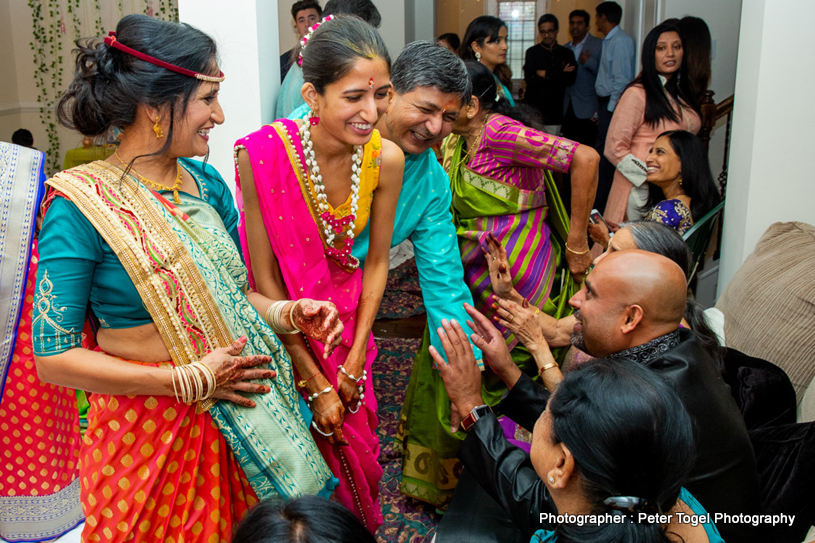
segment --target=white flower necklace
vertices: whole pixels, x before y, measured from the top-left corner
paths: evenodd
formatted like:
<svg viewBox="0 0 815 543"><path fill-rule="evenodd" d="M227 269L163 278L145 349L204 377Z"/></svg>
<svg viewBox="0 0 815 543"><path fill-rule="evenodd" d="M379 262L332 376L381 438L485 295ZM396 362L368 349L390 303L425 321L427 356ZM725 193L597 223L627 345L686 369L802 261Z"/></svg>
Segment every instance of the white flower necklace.
<svg viewBox="0 0 815 543"><path fill-rule="evenodd" d="M342 218L338 218L330 211L320 169L317 163L311 139L309 117L314 116L313 112L309 111L300 128L300 133L305 156L306 169L316 191L316 198L327 246L325 252L332 258L345 267L354 268L359 267L359 262L351 253L354 241L354 231L356 215L358 207L361 166L363 155L363 146L355 146L352 165L350 214ZM335 235L340 233L347 226L347 234L342 248L338 249L334 246Z"/></svg>

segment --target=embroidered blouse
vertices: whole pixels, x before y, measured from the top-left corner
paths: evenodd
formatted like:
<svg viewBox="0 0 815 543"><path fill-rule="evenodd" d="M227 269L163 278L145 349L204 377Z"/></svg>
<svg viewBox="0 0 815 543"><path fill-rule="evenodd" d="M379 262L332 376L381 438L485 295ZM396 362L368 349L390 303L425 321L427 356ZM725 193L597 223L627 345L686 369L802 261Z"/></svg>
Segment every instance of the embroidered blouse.
<svg viewBox="0 0 815 543"><path fill-rule="evenodd" d="M647 215L646 220L664 224L674 229L681 235L688 231L693 224L693 221L690 209L679 199L672 199L670 200L664 200L655 206Z"/></svg>
<svg viewBox="0 0 815 543"><path fill-rule="evenodd" d="M152 319L144 306L136 289L115 253L90 222L71 201L61 197L56 197L45 215L39 238L39 268L34 305L33 329L35 354L42 356L54 355L82 345L81 335L89 305L101 328L130 328L151 323ZM223 220L223 226L239 247L239 239L237 230L238 216L231 193L225 182L213 167L191 159L180 159L180 163L196 179L201 198L180 191L182 202L178 207L193 219L197 216L196 208L206 204L212 206ZM160 191L167 197L172 191Z"/></svg>

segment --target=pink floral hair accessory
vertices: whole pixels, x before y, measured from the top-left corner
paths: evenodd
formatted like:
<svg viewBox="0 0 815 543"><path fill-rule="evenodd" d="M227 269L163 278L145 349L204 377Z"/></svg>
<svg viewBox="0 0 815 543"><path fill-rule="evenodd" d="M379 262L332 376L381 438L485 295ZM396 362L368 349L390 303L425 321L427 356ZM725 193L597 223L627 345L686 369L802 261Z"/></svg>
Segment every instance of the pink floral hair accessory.
<svg viewBox="0 0 815 543"><path fill-rule="evenodd" d="M303 51L306 47L307 43L311 37L314 31L315 31L324 23L330 21L335 17L332 15L328 15L319 22L310 27L307 33L301 40L301 48L299 53L297 62L298 66L302 67L303 59Z"/></svg>

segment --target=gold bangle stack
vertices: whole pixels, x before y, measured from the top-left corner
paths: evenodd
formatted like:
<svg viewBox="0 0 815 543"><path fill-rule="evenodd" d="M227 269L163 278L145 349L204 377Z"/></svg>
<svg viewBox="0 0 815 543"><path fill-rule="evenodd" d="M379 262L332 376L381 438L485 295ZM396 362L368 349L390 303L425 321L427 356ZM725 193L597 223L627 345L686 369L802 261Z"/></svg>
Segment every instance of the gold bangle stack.
<svg viewBox="0 0 815 543"><path fill-rule="evenodd" d="M296 301L291 307L289 311L289 319L295 329L291 330L283 325L281 318L285 305L289 303L289 300L281 300L272 303L267 310L264 318L267 323L275 333L285 335L298 333L302 331L296 326L293 317L294 308L300 303L300 300Z"/></svg>
<svg viewBox="0 0 815 543"><path fill-rule="evenodd" d="M173 388L176 400L180 403L190 404L204 400L212 396L215 391L217 385L217 381L214 372L205 364L197 361L186 365L171 367Z"/></svg>

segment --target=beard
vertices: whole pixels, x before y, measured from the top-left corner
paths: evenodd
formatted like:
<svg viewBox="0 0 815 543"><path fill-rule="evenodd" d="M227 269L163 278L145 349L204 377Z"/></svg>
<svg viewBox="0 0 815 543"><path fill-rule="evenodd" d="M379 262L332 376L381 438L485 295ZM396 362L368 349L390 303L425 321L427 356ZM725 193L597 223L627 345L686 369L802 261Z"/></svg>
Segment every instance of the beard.
<svg viewBox="0 0 815 543"><path fill-rule="evenodd" d="M582 351L586 352L586 348L584 340L583 331L583 324L580 313L580 310L577 310L572 314L581 325L581 330L578 332L573 330L570 337L570 341L573 346L578 349Z"/></svg>

